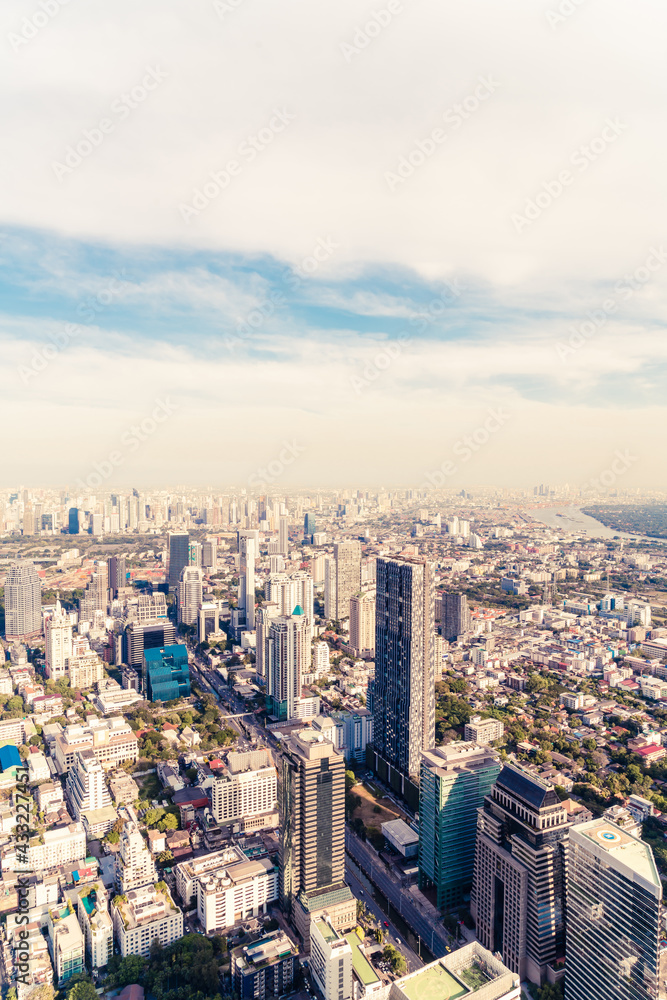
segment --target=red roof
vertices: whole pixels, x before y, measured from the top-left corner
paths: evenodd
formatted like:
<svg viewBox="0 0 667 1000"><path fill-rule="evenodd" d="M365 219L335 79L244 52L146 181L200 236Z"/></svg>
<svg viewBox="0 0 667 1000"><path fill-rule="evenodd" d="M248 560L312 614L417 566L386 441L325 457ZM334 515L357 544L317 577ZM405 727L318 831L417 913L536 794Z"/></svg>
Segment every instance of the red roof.
<svg viewBox="0 0 667 1000"><path fill-rule="evenodd" d="M631 752L633 752L642 756L647 757L656 753L659 752L664 755L667 751L663 745L653 744L652 745L636 748Z"/></svg>

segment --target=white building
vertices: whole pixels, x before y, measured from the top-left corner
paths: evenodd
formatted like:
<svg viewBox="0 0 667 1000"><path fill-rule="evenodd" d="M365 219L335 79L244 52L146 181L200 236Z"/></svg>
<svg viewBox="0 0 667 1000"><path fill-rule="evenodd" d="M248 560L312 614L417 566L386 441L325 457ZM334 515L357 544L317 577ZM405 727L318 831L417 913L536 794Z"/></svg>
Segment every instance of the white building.
<svg viewBox="0 0 667 1000"><path fill-rule="evenodd" d="M104 667L101 659L94 651L89 650L78 655L71 655L67 662L67 673L69 677L71 688L88 691L101 681L104 675Z"/></svg>
<svg viewBox="0 0 667 1000"><path fill-rule="evenodd" d="M349 942L334 928L325 911L310 921L310 962L312 975L324 1000L352 1000L352 950Z"/></svg>
<svg viewBox="0 0 667 1000"><path fill-rule="evenodd" d="M197 911L199 920L206 933L221 932L241 920L267 913L267 905L278 900L278 870L269 858L245 859L200 877L197 883Z"/></svg>
<svg viewBox="0 0 667 1000"><path fill-rule="evenodd" d="M109 896L101 881L81 890L77 897L77 916L83 934L88 964L91 969L105 968L113 953L113 924L109 911Z"/></svg>
<svg viewBox="0 0 667 1000"><path fill-rule="evenodd" d="M27 760L29 771L29 777L30 783L33 783L50 780L51 774L47 760L43 753L39 752L30 755Z"/></svg>
<svg viewBox="0 0 667 1000"><path fill-rule="evenodd" d="M77 753L72 767L67 775L67 794L69 803L76 820L82 820L90 838L103 836L111 829L116 821L117 816L106 781L104 770L92 750L88 749Z"/></svg>
<svg viewBox="0 0 667 1000"><path fill-rule="evenodd" d="M313 650L313 670L315 674L319 674L328 673L330 668L330 656L328 644L322 641L315 643Z"/></svg>
<svg viewBox="0 0 667 1000"><path fill-rule="evenodd" d="M74 724L67 726L64 732L55 738L54 747L54 756L57 768L61 774L69 770L73 763L76 753L86 749L93 749L96 757L104 767L115 766L126 761L136 761L138 757L138 739L128 723L121 716L102 720L89 716L87 725Z"/></svg>
<svg viewBox="0 0 667 1000"><path fill-rule="evenodd" d="M270 620L266 661L266 677L267 709L269 714L282 721L296 718L296 702L301 696L302 677L310 663L310 645L308 639L308 625L306 617L297 604L294 615L286 616L279 616Z"/></svg>
<svg viewBox="0 0 667 1000"><path fill-rule="evenodd" d="M473 716L464 728L464 741L480 744L488 744L498 739L502 739L504 735L504 724L500 721L493 718L486 718L484 719L479 716Z"/></svg>
<svg viewBox="0 0 667 1000"><path fill-rule="evenodd" d="M67 675L67 662L72 656L72 638L73 628L69 615L64 613L58 600L55 612L46 622L45 629L45 651L46 673L48 678L57 680Z"/></svg>
<svg viewBox="0 0 667 1000"><path fill-rule="evenodd" d="M61 985L73 976L84 971L85 943L81 929L71 903L67 901L50 909L48 913L47 924L49 948L51 954L56 982Z"/></svg>
<svg viewBox="0 0 667 1000"><path fill-rule="evenodd" d="M247 753L229 753L227 757L227 765L223 774L214 781L212 796L212 812L217 824L232 823L239 820L244 820L244 829L257 829L277 825L274 821L277 814L277 772L267 751L258 750Z"/></svg>
<svg viewBox="0 0 667 1000"><path fill-rule="evenodd" d="M156 883L157 875L154 861L149 848L140 831L134 810L128 806L124 806L123 811L130 818L124 823L120 841L119 851L116 855L116 883L120 893L126 893L131 890Z"/></svg>
<svg viewBox="0 0 667 1000"><path fill-rule="evenodd" d="M194 566L185 566L182 571L178 587L178 623L192 626L197 625L199 612L203 596L203 576L201 568Z"/></svg>
<svg viewBox="0 0 667 1000"><path fill-rule="evenodd" d="M355 656L372 657L375 650L375 595L370 593L360 593L350 598L349 615L349 645L353 648Z"/></svg>
<svg viewBox="0 0 667 1000"><path fill-rule="evenodd" d="M112 901L113 921L117 943L122 957L132 955L149 956L151 945L156 938L164 947L183 937L183 914L173 901L165 883L149 885L127 891L127 903L118 896Z"/></svg>
<svg viewBox="0 0 667 1000"><path fill-rule="evenodd" d="M83 860L86 856L86 836L81 823L73 823L66 826L43 831L41 838L35 838L30 842L27 852L22 852L18 859L15 845L6 848L2 855L2 871L28 870L33 872L44 871L74 862Z"/></svg>
<svg viewBox="0 0 667 1000"><path fill-rule="evenodd" d="M278 615L289 616L293 614L295 607L300 606L307 620L308 628L308 643L312 640L314 617L314 605L313 600L314 590L313 579L311 575L303 570L291 574L281 573L271 575L265 587L267 602L278 606Z"/></svg>
<svg viewBox="0 0 667 1000"><path fill-rule="evenodd" d="M42 629L41 608L41 582L34 564L30 561L19 560L11 564L5 580L4 591L5 613L5 636L7 640L22 639L39 635Z"/></svg>

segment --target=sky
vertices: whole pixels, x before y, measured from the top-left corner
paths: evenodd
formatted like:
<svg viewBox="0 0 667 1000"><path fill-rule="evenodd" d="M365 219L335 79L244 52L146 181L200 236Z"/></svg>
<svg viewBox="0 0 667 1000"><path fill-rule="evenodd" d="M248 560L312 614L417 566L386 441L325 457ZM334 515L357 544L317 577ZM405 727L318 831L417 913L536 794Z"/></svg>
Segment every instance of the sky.
<svg viewBox="0 0 667 1000"><path fill-rule="evenodd" d="M0 190L0 487L79 484L95 474L110 488L129 485L473 487L482 484L528 488L539 482L621 490L667 488L664 439L667 283L663 43L667 10L655 0L638 5L618 0L350 0L316 4L309 0L115 0L14 0L0 7L3 160Z"/></svg>

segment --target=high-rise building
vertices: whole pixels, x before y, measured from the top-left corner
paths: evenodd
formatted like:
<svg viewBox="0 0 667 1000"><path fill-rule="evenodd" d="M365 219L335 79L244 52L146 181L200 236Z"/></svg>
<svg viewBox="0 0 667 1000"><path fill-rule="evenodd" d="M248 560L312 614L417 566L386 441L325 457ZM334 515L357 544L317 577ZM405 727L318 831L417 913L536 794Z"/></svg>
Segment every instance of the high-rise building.
<svg viewBox="0 0 667 1000"><path fill-rule="evenodd" d="M83 822L89 836L103 836L114 826L116 814L105 778L105 772L92 749L84 749L76 754L74 763L67 776L67 792L68 800L75 818Z"/></svg>
<svg viewBox="0 0 667 1000"><path fill-rule="evenodd" d="M239 552L239 581L238 604L239 610L245 611L246 628L252 631L255 627L255 563L259 548L259 533L257 529L242 529L237 532Z"/></svg>
<svg viewBox="0 0 667 1000"><path fill-rule="evenodd" d="M195 541L191 541L189 545L188 554L188 565L201 568L202 564L202 543Z"/></svg>
<svg viewBox="0 0 667 1000"><path fill-rule="evenodd" d="M310 663L310 648L308 634L308 621L297 604L292 615L281 615L270 619L268 640L265 663L266 673L267 710L270 716L274 716L281 721L296 718L296 701L301 698L302 675L308 670Z"/></svg>
<svg viewBox="0 0 667 1000"><path fill-rule="evenodd" d="M375 595L370 593L360 593L350 598L349 625L350 644L356 656L372 658L375 651Z"/></svg>
<svg viewBox="0 0 667 1000"><path fill-rule="evenodd" d="M118 596L118 592L126 586L126 563L125 556L111 556L108 564L109 582L109 587L114 598Z"/></svg>
<svg viewBox="0 0 667 1000"><path fill-rule="evenodd" d="M19 560L11 563L6 577L4 593L5 609L5 635L8 640L32 638L40 634L42 626L41 611L41 582L34 564L30 561Z"/></svg>
<svg viewBox="0 0 667 1000"><path fill-rule="evenodd" d="M94 569L85 591L79 602L80 620L89 620L93 618L96 611L102 611L106 614L109 598L109 573L107 561L99 560L94 563Z"/></svg>
<svg viewBox="0 0 667 1000"><path fill-rule="evenodd" d="M361 590L361 549L359 541L347 541L334 544L333 560L329 559L325 567L325 617L334 620L340 620L348 618L351 598Z"/></svg>
<svg viewBox="0 0 667 1000"><path fill-rule="evenodd" d="M274 821L267 818L275 815L277 804L277 772L267 751L258 750L247 753L228 753L226 771L216 778L212 792L212 812L218 824L222 825L243 820L245 825L243 829L250 830L275 825Z"/></svg>
<svg viewBox="0 0 667 1000"><path fill-rule="evenodd" d="M346 937L338 932L325 912L311 920L311 972L323 1000L351 1000L353 988L352 969L352 947Z"/></svg>
<svg viewBox="0 0 667 1000"><path fill-rule="evenodd" d="M198 612L203 600L203 574L201 568L194 566L186 566L182 571L178 589L178 623L190 626L197 626Z"/></svg>
<svg viewBox="0 0 667 1000"><path fill-rule="evenodd" d="M168 578L169 590L173 592L177 590L183 568L189 564L189 537L188 533L181 533L169 532L169 559Z"/></svg>
<svg viewBox="0 0 667 1000"><path fill-rule="evenodd" d="M356 923L356 902L345 882L345 759L331 743L313 729L306 729L291 735L285 740L279 775L280 844L280 896L283 909L292 918L307 951L309 947L311 916L323 910L327 910L333 926L338 930L352 928Z"/></svg>
<svg viewBox="0 0 667 1000"><path fill-rule="evenodd" d="M425 560L414 560L377 558L377 573L373 745L378 757L377 766L381 768L380 760L392 770L417 782L419 778L421 751L435 746L435 690L433 644L434 603L431 565Z"/></svg>
<svg viewBox="0 0 667 1000"><path fill-rule="evenodd" d="M438 908L459 905L470 890L473 877L478 809L483 806L485 797L491 790L501 770L498 754L492 749L467 742L455 742L423 752L421 765L419 819L419 857L420 883L422 887L429 884L436 887Z"/></svg>
<svg viewBox="0 0 667 1000"><path fill-rule="evenodd" d="M306 513L304 517L304 536L312 539L312 535L317 531L315 514L310 513Z"/></svg>
<svg viewBox="0 0 667 1000"><path fill-rule="evenodd" d="M131 621L126 625L120 645L121 651L121 661L131 666L141 666L143 662L144 651L150 649L161 648L175 644L177 637L176 628L172 622L162 618L157 618L153 620L141 621Z"/></svg>
<svg viewBox="0 0 667 1000"><path fill-rule="evenodd" d="M267 602L278 604L280 615L291 615L295 607L299 604L307 619L308 643L312 639L314 620L314 586L312 576L304 571L298 571L292 574L279 573L271 575L265 586Z"/></svg>
<svg viewBox="0 0 667 1000"><path fill-rule="evenodd" d="M68 514L68 531L70 535L79 534L80 529L79 524L79 510L75 507L70 507Z"/></svg>
<svg viewBox="0 0 667 1000"><path fill-rule="evenodd" d="M88 964L91 969L105 968L113 954L113 925L109 912L109 897L103 882L99 881L92 886L87 886L79 892L76 901L77 916L84 937Z"/></svg>
<svg viewBox="0 0 667 1000"><path fill-rule="evenodd" d="M660 987L661 940L664 936L662 921L662 885L650 846L614 824L601 817L574 827L570 831L567 878L567 971L565 989L566 1000L652 1000L665 994Z"/></svg>
<svg viewBox="0 0 667 1000"><path fill-rule="evenodd" d="M56 612L45 621L45 661L47 678L57 680L67 675L67 668L68 660L73 656L72 641L73 628L69 615L63 612L59 600L56 604Z"/></svg>
<svg viewBox="0 0 667 1000"><path fill-rule="evenodd" d="M281 615L281 610L279 604L265 602L257 609L256 618L256 660L255 667L258 677L266 681L269 652L270 624L272 620Z"/></svg>
<svg viewBox="0 0 667 1000"><path fill-rule="evenodd" d="M289 552L289 517L280 517L278 526L279 534L279 551L282 556L287 556Z"/></svg>
<svg viewBox="0 0 667 1000"><path fill-rule="evenodd" d="M202 542L202 567L211 570L215 570L217 566L217 542L211 540Z"/></svg>
<svg viewBox="0 0 667 1000"><path fill-rule="evenodd" d="M448 641L452 641L464 633L470 630L471 626L470 614L466 595L458 594L443 594L441 598L442 604L441 635Z"/></svg>
<svg viewBox="0 0 667 1000"><path fill-rule="evenodd" d="M568 837L572 824L552 785L513 765L505 765L478 815L474 876L471 897L471 912L476 921L478 941L492 952L501 954L506 965L523 978L539 983L545 979L548 967L565 956L565 879Z"/></svg>
<svg viewBox="0 0 667 1000"><path fill-rule="evenodd" d="M118 852L115 857L115 880L119 893L126 893L130 890L154 884L157 880L157 875L154 860L149 848L141 833L134 810L129 806L123 806L124 817L128 817L123 825Z"/></svg>

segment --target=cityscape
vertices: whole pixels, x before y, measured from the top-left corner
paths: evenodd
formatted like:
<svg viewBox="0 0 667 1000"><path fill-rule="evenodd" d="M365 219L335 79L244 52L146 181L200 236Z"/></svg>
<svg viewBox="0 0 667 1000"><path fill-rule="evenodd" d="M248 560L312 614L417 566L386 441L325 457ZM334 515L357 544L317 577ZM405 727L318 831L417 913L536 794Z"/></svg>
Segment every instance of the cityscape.
<svg viewBox="0 0 667 1000"><path fill-rule="evenodd" d="M537 484L530 490L297 490L287 493L172 491L86 491L21 488L0 492L0 578L2 585L0 693L0 861L3 883L0 967L6 991L19 997L137 995L336 1000L470 997L497 1000L583 1000L595 996L653 998L665 995L667 840L667 543L660 537L619 533L588 513L588 501L568 488ZM633 493L593 498L598 517L630 519L657 499Z"/></svg>
<svg viewBox="0 0 667 1000"><path fill-rule="evenodd" d="M667 468L665 464L667 257L663 226L666 6L658 0L334 0L13 0L0 6L0 36L4 37L0 240L0 1000L667 1000Z"/></svg>

